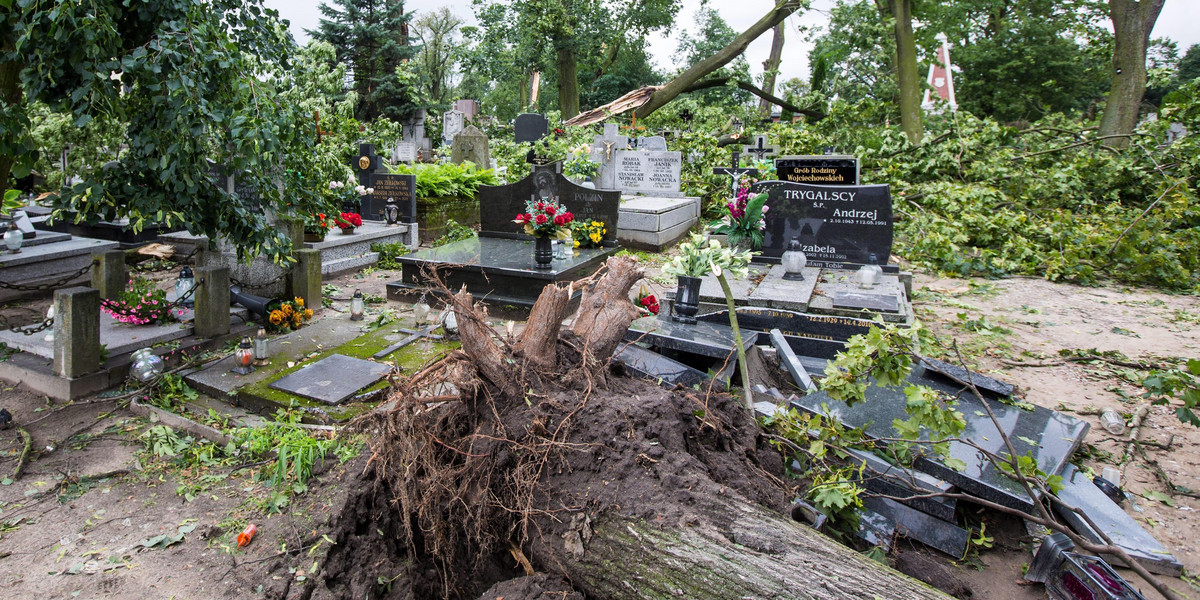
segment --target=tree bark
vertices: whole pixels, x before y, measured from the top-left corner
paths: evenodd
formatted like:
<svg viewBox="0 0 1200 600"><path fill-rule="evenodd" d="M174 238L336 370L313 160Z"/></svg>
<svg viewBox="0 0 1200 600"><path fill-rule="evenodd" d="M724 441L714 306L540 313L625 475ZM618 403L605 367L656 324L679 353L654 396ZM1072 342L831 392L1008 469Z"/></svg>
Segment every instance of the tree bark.
<svg viewBox="0 0 1200 600"><path fill-rule="evenodd" d="M886 0L890 15L894 20L894 35L896 46L896 66L902 129L912 144L920 144L923 133L922 117L920 103L921 95L920 91L921 79L918 71L915 41L912 26L912 8L913 0Z"/></svg>
<svg viewBox="0 0 1200 600"><path fill-rule="evenodd" d="M1114 27L1113 74L1112 85L1100 123L1099 135L1104 136L1118 135L1127 136L1132 133L1137 123L1140 105L1145 91L1147 74L1145 65L1149 37L1165 0L1109 0L1110 17ZM1108 146L1121 148L1129 145L1130 137L1115 137L1104 143Z"/></svg>
<svg viewBox="0 0 1200 600"><path fill-rule="evenodd" d="M22 65L16 61L0 61L0 100L5 106L14 107L21 101L22 92L19 80L19 75ZM15 157L7 153L0 153L0 195L11 186L10 176L12 168L15 163ZM13 34L11 30L0 34L0 55L8 54L13 48ZM18 140L23 131L9 131L5 136L10 136L13 142ZM0 19L0 24L7 28L12 26L11 19ZM17 125L14 121L10 126Z"/></svg>
<svg viewBox="0 0 1200 600"><path fill-rule="evenodd" d="M506 397L519 397L521 389L511 367L504 354L494 343L491 329L485 321L485 312L482 316L474 306L473 296L463 287L451 300L453 304L463 350L472 361L481 375L498 387Z"/></svg>
<svg viewBox="0 0 1200 600"><path fill-rule="evenodd" d="M773 39L769 57L763 64L764 70L763 91L768 95L773 95L778 75L785 38L785 24L782 20L773 28ZM768 113L772 102L765 97L761 97L760 110Z"/></svg>
<svg viewBox="0 0 1200 600"><path fill-rule="evenodd" d="M574 41L571 37L556 40L557 50L557 69L559 104L563 119L569 119L579 113L578 64L573 46Z"/></svg>
<svg viewBox="0 0 1200 600"><path fill-rule="evenodd" d="M563 572L587 597L614 600L657 600L683 598L694 600L727 600L733 598L803 598L823 600L862 599L948 599L943 593L875 561L781 515L735 496L710 509L706 519L680 524L648 523L611 514L596 518L594 531L585 531L581 537L590 541L570 545L561 537L543 536L544 544L534 544L534 554L539 563L562 566Z"/></svg>
<svg viewBox="0 0 1200 600"><path fill-rule="evenodd" d="M609 272L595 284L595 288L583 290L579 309L571 330L585 342L586 353L600 364L605 364L616 349L638 312L628 298L628 294L633 284L644 276L644 268L630 257L610 257L605 264Z"/></svg>
<svg viewBox="0 0 1200 600"><path fill-rule="evenodd" d="M766 102L777 105L786 110L810 117L814 122L824 118L826 114L819 110L802 108L768 93L748 82L740 80L733 81L739 88L750 92L761 98ZM695 82L686 89L684 93L692 92L726 85L733 78L723 77L718 77Z"/></svg>
<svg viewBox="0 0 1200 600"><path fill-rule="evenodd" d="M747 46L765 32L773 28L798 9L800 5L799 0L780 0L773 10L737 37L727 46L713 55L701 61L668 83L652 95L647 103L635 111L636 118L644 118L671 101L699 79L720 68L744 52Z"/></svg>
<svg viewBox="0 0 1200 600"><path fill-rule="evenodd" d="M540 367L548 369L555 367L556 355L556 344L563 320L567 314L570 298L570 289L554 285L546 285L532 309L525 329L522 333L517 344L517 351L522 354L531 362Z"/></svg>

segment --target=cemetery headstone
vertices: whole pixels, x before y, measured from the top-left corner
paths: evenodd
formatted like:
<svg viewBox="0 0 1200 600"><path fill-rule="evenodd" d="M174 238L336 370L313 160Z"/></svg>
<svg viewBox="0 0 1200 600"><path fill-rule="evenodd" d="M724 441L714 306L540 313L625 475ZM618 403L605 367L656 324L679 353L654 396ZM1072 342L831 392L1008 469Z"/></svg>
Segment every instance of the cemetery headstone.
<svg viewBox="0 0 1200 600"><path fill-rule="evenodd" d="M619 135L619 128L617 124L608 123L604 125L603 135L593 137L593 143L589 159L598 165L597 172L593 182L600 189L617 189L616 172L613 162L617 151L627 149L628 140L627 136Z"/></svg>
<svg viewBox="0 0 1200 600"><path fill-rule="evenodd" d="M811 156L782 156L775 160L777 178L782 181L820 185L859 185L859 162L857 157L841 155L813 155Z"/></svg>
<svg viewBox="0 0 1200 600"><path fill-rule="evenodd" d="M416 211L416 175L409 175L386 173L374 173L371 178L371 183L368 187L373 188L373 193L363 197L361 215L363 219L385 221L384 211L390 198L400 209L400 221L404 223L415 223Z"/></svg>
<svg viewBox="0 0 1200 600"><path fill-rule="evenodd" d="M480 236L487 236L520 239L529 239L522 226L513 222L515 215L525 212L525 202L531 198L554 197L580 220L597 220L605 223L607 231L602 242L615 243L620 196L618 191L586 188L573 183L557 171L557 164L534 166L530 175L518 182L502 186L480 186L478 194L480 205Z"/></svg>
<svg viewBox="0 0 1200 600"><path fill-rule="evenodd" d="M443 113L442 143L446 145L452 144L456 135L464 129L465 123L465 114L457 110L451 110Z"/></svg>
<svg viewBox="0 0 1200 600"><path fill-rule="evenodd" d="M414 143L419 154L418 158L422 157L426 158L430 156L432 152L432 141L426 135L425 128L426 110L420 109L402 125L402 139L406 141L410 141Z"/></svg>
<svg viewBox="0 0 1200 600"><path fill-rule="evenodd" d="M759 257L773 263L780 258L792 238L798 239L810 266L841 268L855 264L885 264L891 255L893 236L893 216L889 185L851 186L823 186L781 181L767 181L754 184L751 194L767 192L769 210L765 217L764 243Z"/></svg>
<svg viewBox="0 0 1200 600"><path fill-rule="evenodd" d="M410 164L416 161L417 157L417 151L416 142L410 141L398 140L392 152L392 164L406 163Z"/></svg>
<svg viewBox="0 0 1200 600"><path fill-rule="evenodd" d="M635 148L639 150L650 151L667 151L668 149L665 137L661 136L651 136L647 137L635 138L636 143Z"/></svg>
<svg viewBox="0 0 1200 600"><path fill-rule="evenodd" d="M678 197L684 195L680 192L682 160L681 153L669 151L638 151L622 150L615 153L613 168L615 174L616 188L624 193L666 197Z"/></svg>
<svg viewBox="0 0 1200 600"><path fill-rule="evenodd" d="M463 113L468 121L473 121L479 112L479 106L478 102L472 99L464 99L455 101L454 105L454 109Z"/></svg>
<svg viewBox="0 0 1200 600"><path fill-rule="evenodd" d="M455 136L452 145L452 162L459 164L468 161L474 163L478 168L483 169L489 168L491 162L487 135L473 125L467 125L462 131Z"/></svg>
<svg viewBox="0 0 1200 600"><path fill-rule="evenodd" d="M756 135L750 145L742 146L742 153L751 154L755 156L757 160L762 160L769 156L776 154L778 151L778 147L770 145L765 135Z"/></svg>
<svg viewBox="0 0 1200 600"><path fill-rule="evenodd" d="M519 143L539 141L547 135L549 131L548 127L549 123L544 115L535 113L526 113L517 116L514 123L515 142Z"/></svg>

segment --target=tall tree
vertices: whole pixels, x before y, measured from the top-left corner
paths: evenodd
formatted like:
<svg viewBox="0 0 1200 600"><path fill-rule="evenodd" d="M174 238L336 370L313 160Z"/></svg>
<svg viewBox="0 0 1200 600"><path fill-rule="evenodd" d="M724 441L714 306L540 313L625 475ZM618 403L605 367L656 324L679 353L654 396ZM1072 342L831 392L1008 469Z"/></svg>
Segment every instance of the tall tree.
<svg viewBox="0 0 1200 600"><path fill-rule="evenodd" d="M923 128L920 103L921 93L921 77L917 65L917 47L912 25L913 17L913 0L876 0L881 15L892 22L895 51L896 76L902 129L911 143L920 144Z"/></svg>
<svg viewBox="0 0 1200 600"><path fill-rule="evenodd" d="M1149 37L1165 0L1108 0L1114 35L1112 85L1100 124L1099 133L1103 136L1125 136L1107 140L1107 144L1114 147L1126 147L1136 124L1140 106L1146 87L1146 60Z"/></svg>
<svg viewBox="0 0 1200 600"><path fill-rule="evenodd" d="M15 26L2 35L12 35L12 49L0 59L20 64L18 110L25 102L43 101L55 111L69 112L78 128L100 117L121 124L124 136L113 143L127 145L112 164L59 193L55 208L73 210L84 220L129 218L135 231L150 221L185 227L192 233L231 239L245 254L278 256L289 245L285 236L268 227L258 203L214 185L208 175L210 159L238 173L242 181L260 190L262 206L288 211L276 183L286 157L303 152L311 143L312 119L274 97L275 78L287 67L294 44L275 11L264 9L259 0L164 0L141 2L134 11L123 0L97 0L90 2L12 2L4 19ZM26 134L20 122L8 119L14 107L10 96L4 100L4 122L0 124L0 148L15 148ZM17 158L20 165L31 151Z"/></svg>
<svg viewBox="0 0 1200 600"><path fill-rule="evenodd" d="M407 118L417 109L413 92L397 74L398 69L415 54L416 50L410 43L408 27L409 15L404 13L402 0L334 0L334 6L322 2L320 9L324 17L320 20L318 29L307 31L312 37L332 44L337 51L338 59L349 64L353 72L354 84L361 101L355 115L361 120L370 120L381 116L396 120Z"/></svg>
<svg viewBox="0 0 1200 600"><path fill-rule="evenodd" d="M416 58L420 73L425 98L434 105L442 107L448 104L453 91L453 80L462 51L461 45L456 39L457 30L463 23L462 18L452 13L445 6L421 16L413 23L415 36L421 40L421 48Z"/></svg>
<svg viewBox="0 0 1200 600"><path fill-rule="evenodd" d="M782 58L782 52L785 39L785 22L780 22L773 30L772 46L767 60L763 62L764 71L762 89L768 94L774 94L776 81ZM765 112L770 110L771 103L764 98L760 100L760 110Z"/></svg>

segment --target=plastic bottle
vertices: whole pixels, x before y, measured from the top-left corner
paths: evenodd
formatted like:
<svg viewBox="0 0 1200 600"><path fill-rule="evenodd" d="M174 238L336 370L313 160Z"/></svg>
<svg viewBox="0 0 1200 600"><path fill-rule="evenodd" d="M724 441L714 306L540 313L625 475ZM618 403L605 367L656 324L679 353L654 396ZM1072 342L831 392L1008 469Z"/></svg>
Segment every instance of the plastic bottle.
<svg viewBox="0 0 1200 600"><path fill-rule="evenodd" d="M1101 417L1101 422L1105 428L1113 435L1121 435L1125 433L1126 424L1124 419L1116 411L1108 410L1103 413Z"/></svg>
<svg viewBox="0 0 1200 600"><path fill-rule="evenodd" d="M247 546L256 534L258 528L253 524L249 524L237 535L237 546L240 548Z"/></svg>

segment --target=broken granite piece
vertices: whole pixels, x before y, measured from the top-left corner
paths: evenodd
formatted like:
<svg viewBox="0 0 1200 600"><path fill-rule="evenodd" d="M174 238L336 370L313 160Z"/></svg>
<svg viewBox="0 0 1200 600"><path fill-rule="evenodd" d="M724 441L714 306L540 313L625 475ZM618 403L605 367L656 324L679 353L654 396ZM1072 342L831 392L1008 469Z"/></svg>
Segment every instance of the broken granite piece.
<svg viewBox="0 0 1200 600"><path fill-rule="evenodd" d="M372 362L338 354L333 354L321 360L300 369L270 384L269 387L328 404L337 405L349 398L357 392L377 382L391 371L391 365Z"/></svg>
<svg viewBox="0 0 1200 600"><path fill-rule="evenodd" d="M913 496L954 492L953 486L932 476L890 463L871 452L851 449L846 449L852 460L867 465L860 480L865 488L873 492L899 499ZM952 498L928 497L901 500L904 504L947 522L954 523L957 501Z"/></svg>
<svg viewBox="0 0 1200 600"><path fill-rule="evenodd" d="M1056 495L1064 504L1082 509L1088 516L1110 539L1151 572L1172 576L1179 576L1183 568L1182 564L1139 524L1099 489L1074 464L1067 464L1060 473L1063 479L1063 488ZM1100 536L1077 514L1056 503L1054 507L1057 513L1079 534L1095 543L1104 543Z"/></svg>
<svg viewBox="0 0 1200 600"><path fill-rule="evenodd" d="M779 329L771 329L770 334L770 341L777 351L781 363L789 373L799 388L806 391L815 391L817 388L803 364L796 356L787 340Z"/></svg>
<svg viewBox="0 0 1200 600"><path fill-rule="evenodd" d="M961 558L965 554L969 535L968 531L955 525L889 499L877 497L867 497L862 500L865 508L885 517L894 524L896 532L908 538L922 543L956 558Z"/></svg>
<svg viewBox="0 0 1200 600"><path fill-rule="evenodd" d="M650 350L633 344L625 344L614 355L612 360L620 363L632 374L651 380L664 387L673 388L678 385L689 387L708 381L709 377L703 372ZM723 390L725 385L720 381L716 381L716 389Z"/></svg>
<svg viewBox="0 0 1200 600"><path fill-rule="evenodd" d="M984 375L972 372L958 365L932 358L919 356L921 363L929 370L940 374L964 385L968 385L968 382L973 383L978 389L990 392L1003 397L1011 396L1015 390L1014 386Z"/></svg>

